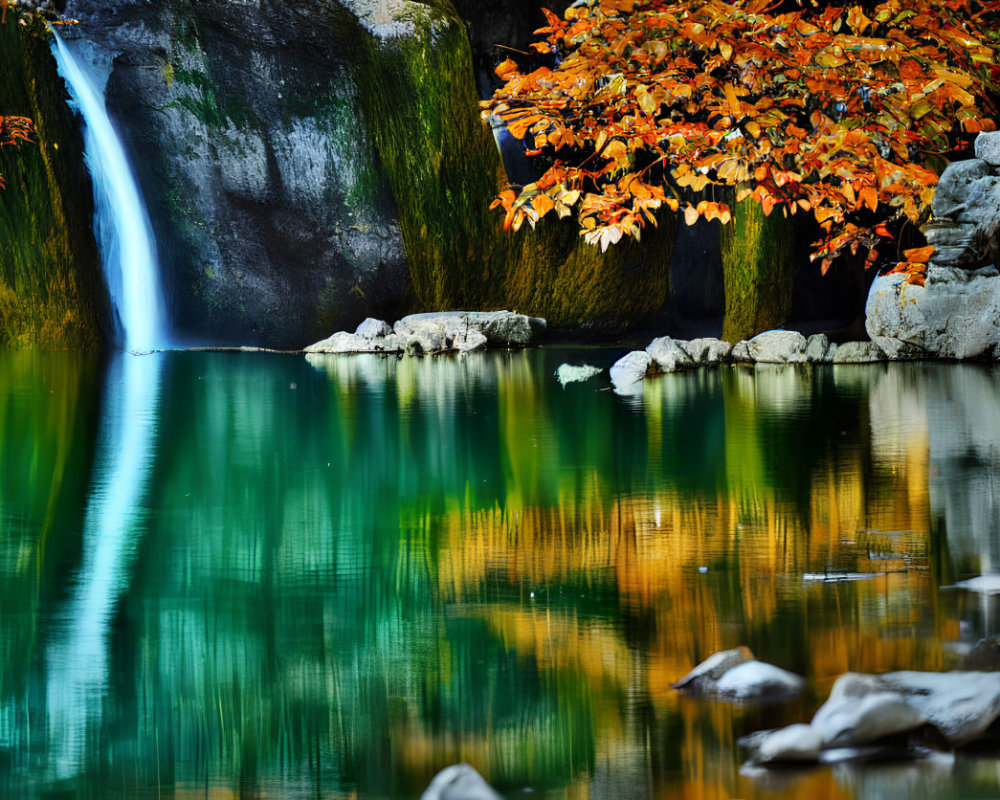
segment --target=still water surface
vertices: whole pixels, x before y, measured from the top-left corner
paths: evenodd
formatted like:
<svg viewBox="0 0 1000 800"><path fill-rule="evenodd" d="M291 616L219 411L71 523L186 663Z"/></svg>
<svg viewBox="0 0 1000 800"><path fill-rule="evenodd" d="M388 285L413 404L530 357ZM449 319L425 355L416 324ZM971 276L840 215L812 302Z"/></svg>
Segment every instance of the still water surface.
<svg viewBox="0 0 1000 800"><path fill-rule="evenodd" d="M956 580L1000 569L1000 370L982 365L909 365L709 370L648 382L641 398L617 398L602 379L561 388L552 375L562 360L608 366L618 352L537 350L429 360L190 353L95 358L69 354L0 352L0 796L26 798L417 798L436 769L469 760L510 798L996 797L1000 792L999 747L916 764L839 767L755 777L742 773L737 737L762 727L807 720L844 670L953 669L980 637L1000 634L997 603L950 587ZM681 697L668 686L707 654L739 644L809 678L808 697L762 710ZM874 574L866 580L827 582L816 578L842 571Z"/></svg>

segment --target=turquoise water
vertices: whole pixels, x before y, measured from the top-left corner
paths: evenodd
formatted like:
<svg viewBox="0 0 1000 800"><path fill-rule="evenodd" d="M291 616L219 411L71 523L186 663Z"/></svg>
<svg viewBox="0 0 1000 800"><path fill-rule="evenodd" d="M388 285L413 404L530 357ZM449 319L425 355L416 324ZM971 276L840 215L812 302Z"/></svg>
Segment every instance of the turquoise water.
<svg viewBox="0 0 1000 800"><path fill-rule="evenodd" d="M62 354L0 352L0 796L37 798L416 798L438 768L467 759L508 797L639 798L997 796L1000 768L995 746L913 764L850 766L753 776L742 770L736 738L754 729L808 719L841 672L954 668L981 637L998 634L996 602L952 588L954 581L996 569L1000 559L1000 372L984 365L911 365L727 369L650 380L642 398L617 398L602 378L561 388L552 375L562 361L608 366L620 352L535 350L430 360L191 353L96 358ZM761 710L680 697L668 686L707 654L739 644L809 679L806 698ZM871 573L868 579L828 584L816 577L840 571Z"/></svg>

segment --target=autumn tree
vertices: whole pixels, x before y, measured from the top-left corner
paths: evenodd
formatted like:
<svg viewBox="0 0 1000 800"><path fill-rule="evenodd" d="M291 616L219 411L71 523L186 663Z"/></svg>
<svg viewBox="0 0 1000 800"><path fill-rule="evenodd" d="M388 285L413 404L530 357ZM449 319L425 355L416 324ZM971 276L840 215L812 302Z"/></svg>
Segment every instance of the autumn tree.
<svg viewBox="0 0 1000 800"><path fill-rule="evenodd" d="M780 6L764 0L579 0L560 18L546 10L548 24L537 32L545 37L531 46L548 63L524 68L509 58L496 69L504 84L483 107L483 114L499 116L532 156L544 160L538 181L504 190L495 203L505 211L504 226L515 230L549 213L575 218L587 242L606 248L656 222L655 211L666 205L692 225L699 217L729 223L733 200L758 202L764 214L812 214L824 233L811 250L824 272L843 251L868 253L866 263L897 262L918 281L931 247L913 248L904 255L881 245L926 221L937 178L933 161L966 144L979 131L994 129L993 83L997 49L993 31L1000 16L1000 0L889 0L875 4Z"/></svg>

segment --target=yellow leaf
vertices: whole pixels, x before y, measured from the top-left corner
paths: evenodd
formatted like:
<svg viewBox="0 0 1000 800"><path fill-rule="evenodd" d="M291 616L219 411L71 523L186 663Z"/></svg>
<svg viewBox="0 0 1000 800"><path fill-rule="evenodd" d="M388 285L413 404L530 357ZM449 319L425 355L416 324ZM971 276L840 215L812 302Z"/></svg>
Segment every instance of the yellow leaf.
<svg viewBox="0 0 1000 800"><path fill-rule="evenodd" d="M684 215L685 223L689 226L694 225L698 218L699 214L695 207L688 205L685 210Z"/></svg>

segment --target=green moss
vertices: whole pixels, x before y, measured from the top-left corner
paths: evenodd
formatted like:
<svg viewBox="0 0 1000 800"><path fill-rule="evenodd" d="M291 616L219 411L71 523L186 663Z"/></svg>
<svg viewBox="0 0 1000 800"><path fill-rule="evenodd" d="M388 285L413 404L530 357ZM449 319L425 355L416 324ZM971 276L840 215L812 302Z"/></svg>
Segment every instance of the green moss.
<svg viewBox="0 0 1000 800"><path fill-rule="evenodd" d="M676 221L667 216L658 229L648 229L644 243L627 242L604 253L583 243L573 222L544 219L536 229L507 235L500 228L502 216L488 208L499 190L498 175L504 174L492 134L479 118L470 47L465 27L448 0L434 0L423 15L415 17L417 32L411 36L380 40L367 36L368 62L357 74L362 100L398 209L401 231L409 262L416 307L426 309L511 307L547 318L553 325L595 324L605 328L622 328L653 316L665 302Z"/></svg>
<svg viewBox="0 0 1000 800"><path fill-rule="evenodd" d="M0 30L0 108L5 113L28 115L35 121L37 143L16 148L0 148L0 171L7 179L7 188L0 192L0 347L96 348L102 343L102 321L108 318L109 304L91 228L93 213L92 189L83 164L80 127L65 101L64 85L57 72L44 31L39 28L21 28L9 17Z"/></svg>
<svg viewBox="0 0 1000 800"><path fill-rule="evenodd" d="M795 273L794 262L794 226L778 212L766 217L759 203L748 199L735 205L733 222L722 229L721 245L725 290L725 314L723 324L723 339L735 342L782 325L790 314Z"/></svg>

